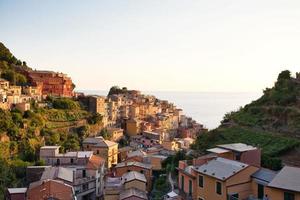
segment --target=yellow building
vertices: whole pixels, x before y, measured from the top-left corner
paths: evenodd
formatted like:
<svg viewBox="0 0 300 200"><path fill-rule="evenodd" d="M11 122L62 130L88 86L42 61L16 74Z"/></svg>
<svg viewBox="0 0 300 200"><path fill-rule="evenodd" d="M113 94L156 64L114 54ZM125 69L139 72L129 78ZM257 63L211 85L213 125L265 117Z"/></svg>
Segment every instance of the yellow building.
<svg viewBox="0 0 300 200"><path fill-rule="evenodd" d="M126 121L126 132L129 136L133 136L138 135L141 133L140 121L136 119L130 119Z"/></svg>
<svg viewBox="0 0 300 200"><path fill-rule="evenodd" d="M106 140L102 137L96 137L92 138L86 138L83 142L83 149L86 151L93 151L95 155L98 155L103 158L106 158L106 166L107 168L111 168L112 166L117 164L118 158L118 144L114 142Z"/></svg>
<svg viewBox="0 0 300 200"><path fill-rule="evenodd" d="M107 128L107 130L110 136L111 136L111 140L115 142L119 141L123 136L123 129L119 128Z"/></svg>
<svg viewBox="0 0 300 200"><path fill-rule="evenodd" d="M174 141L163 141L161 145L162 145L164 149L171 151L175 151L179 150L179 146L177 142L173 140Z"/></svg>
<svg viewBox="0 0 300 200"><path fill-rule="evenodd" d="M179 188L185 193L187 197L191 195L193 199L205 200L207 199L220 200L224 200L237 198L238 199L246 199L252 194L251 185L251 175L260 169L255 167L239 162L222 158L215 158L202 165L198 167L189 167L183 171L180 171L179 176Z"/></svg>
<svg viewBox="0 0 300 200"><path fill-rule="evenodd" d="M106 97L102 96L98 96L94 95L95 96L89 96L88 99L88 103L89 111L93 113L98 113L102 115L102 116L106 115L106 101L105 103Z"/></svg>
<svg viewBox="0 0 300 200"><path fill-rule="evenodd" d="M265 189L265 192L271 200L300 200L300 168L286 166L280 171L268 185Z"/></svg>

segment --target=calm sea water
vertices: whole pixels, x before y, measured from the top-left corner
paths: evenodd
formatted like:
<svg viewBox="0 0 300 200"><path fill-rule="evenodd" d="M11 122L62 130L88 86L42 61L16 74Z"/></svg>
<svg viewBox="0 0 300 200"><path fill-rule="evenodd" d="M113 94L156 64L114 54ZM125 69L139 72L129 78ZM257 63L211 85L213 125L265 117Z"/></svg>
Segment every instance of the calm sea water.
<svg viewBox="0 0 300 200"><path fill-rule="evenodd" d="M200 123L204 124L205 127L212 129L218 127L223 117L227 112L234 111L247 104L254 100L258 99L263 93L257 92L231 93L223 92L225 93L209 92L160 92L155 91L151 92L144 92L142 93L154 95L158 98L163 100L167 100L174 103L177 107L183 109L184 114L191 117ZM91 91L85 90L84 92L87 94L107 95L108 91Z"/></svg>

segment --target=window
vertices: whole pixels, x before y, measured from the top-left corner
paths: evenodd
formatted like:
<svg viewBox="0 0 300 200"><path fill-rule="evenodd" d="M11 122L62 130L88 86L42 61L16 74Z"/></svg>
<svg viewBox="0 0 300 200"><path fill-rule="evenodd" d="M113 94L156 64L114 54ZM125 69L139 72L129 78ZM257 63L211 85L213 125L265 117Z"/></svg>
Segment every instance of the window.
<svg viewBox="0 0 300 200"><path fill-rule="evenodd" d="M189 180L189 195L193 194L192 193L192 180Z"/></svg>
<svg viewBox="0 0 300 200"><path fill-rule="evenodd" d="M264 186L260 184L258 184L258 197L259 199L263 199L264 197Z"/></svg>
<svg viewBox="0 0 300 200"><path fill-rule="evenodd" d="M295 194L288 192L284 192L284 200L295 200Z"/></svg>
<svg viewBox="0 0 300 200"><path fill-rule="evenodd" d="M98 149L97 152L98 155L100 153Z"/></svg>
<svg viewBox="0 0 300 200"><path fill-rule="evenodd" d="M72 165L74 162L73 158L72 157L70 161Z"/></svg>
<svg viewBox="0 0 300 200"><path fill-rule="evenodd" d="M199 178L198 183L199 187L203 188L204 184L204 177L200 175L199 174Z"/></svg>
<svg viewBox="0 0 300 200"><path fill-rule="evenodd" d="M181 181L181 189L184 190L184 176L182 174Z"/></svg>
<svg viewBox="0 0 300 200"><path fill-rule="evenodd" d="M86 177L86 170L83 170L82 172L82 176L85 177Z"/></svg>
<svg viewBox="0 0 300 200"><path fill-rule="evenodd" d="M220 195L222 195L222 184L220 182L216 182L216 193Z"/></svg>
<svg viewBox="0 0 300 200"><path fill-rule="evenodd" d="M241 159L241 155L242 154L238 153L236 154L235 155L235 160L240 161Z"/></svg>
<svg viewBox="0 0 300 200"><path fill-rule="evenodd" d="M57 160L56 164L59 165L60 165L60 159L57 159Z"/></svg>

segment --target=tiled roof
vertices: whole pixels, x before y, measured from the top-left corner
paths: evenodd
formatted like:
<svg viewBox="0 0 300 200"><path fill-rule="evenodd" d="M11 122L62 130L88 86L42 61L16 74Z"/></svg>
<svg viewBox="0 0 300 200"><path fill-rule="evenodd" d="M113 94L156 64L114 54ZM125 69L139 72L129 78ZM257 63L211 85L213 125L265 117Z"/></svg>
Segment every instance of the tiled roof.
<svg viewBox="0 0 300 200"><path fill-rule="evenodd" d="M131 171L131 172L126 173L122 176L122 180L125 182L128 182L134 180L138 180L143 182L147 182L146 181L145 175L135 171Z"/></svg>
<svg viewBox="0 0 300 200"><path fill-rule="evenodd" d="M206 175L213 177L220 180L225 180L241 171L242 170L248 167L248 165L243 163L227 159L221 158L220 159L219 157L209 161L205 164L204 164L199 167L195 167L194 169L199 172Z"/></svg>
<svg viewBox="0 0 300 200"><path fill-rule="evenodd" d="M131 188L126 190L125 190L120 193L120 198L118 199L122 200L132 197L136 197L147 200L148 199L147 196L146 192L135 188Z"/></svg>
<svg viewBox="0 0 300 200"><path fill-rule="evenodd" d="M49 191L49 193L54 194L59 191L59 188L58 189L57 185L61 185L59 187L68 187L70 188L70 192L73 196L72 192L73 194L72 190L73 192L73 187L67 184L66 184L62 181L57 180L53 180L47 179L49 180L42 180L35 182L31 183L29 186L29 190L39 186L43 184L47 184L50 186L48 187L44 187L47 188Z"/></svg>
<svg viewBox="0 0 300 200"><path fill-rule="evenodd" d="M69 182L73 182L73 173L74 169L71 168L57 167L46 168L42 175L41 180L54 179L58 178Z"/></svg>
<svg viewBox="0 0 300 200"><path fill-rule="evenodd" d="M283 189L298 192L300 192L300 168L286 166L278 173L268 186Z"/></svg>
<svg viewBox="0 0 300 200"><path fill-rule="evenodd" d="M108 147L112 146L117 145L117 143L107 140L106 140L102 137L94 137L92 138L86 138L83 142L83 144L92 144L98 147Z"/></svg>
<svg viewBox="0 0 300 200"><path fill-rule="evenodd" d="M260 169L252 175L253 178L259 180L257 181L261 181L266 184L270 183L274 178L276 176L277 172L267 169L263 168Z"/></svg>
<svg viewBox="0 0 300 200"><path fill-rule="evenodd" d="M99 169L100 166L104 164L105 160L104 162L104 159L98 156L94 155L92 155L92 156L89 160L86 166L88 169L95 169L95 170Z"/></svg>
<svg viewBox="0 0 300 200"><path fill-rule="evenodd" d="M127 157L129 158L137 156L143 157L144 156L148 154L141 150L135 150L137 151L133 151L129 153L128 153Z"/></svg>
<svg viewBox="0 0 300 200"><path fill-rule="evenodd" d="M152 166L149 164L147 164L139 162L121 162L123 163L118 163L116 166L116 168L119 168L127 166L136 166L147 169L152 169Z"/></svg>
<svg viewBox="0 0 300 200"><path fill-rule="evenodd" d="M242 143L232 143L234 144L230 144L218 145L216 146L224 149L226 149L239 152L243 152L257 149L257 148L250 145L249 145Z"/></svg>

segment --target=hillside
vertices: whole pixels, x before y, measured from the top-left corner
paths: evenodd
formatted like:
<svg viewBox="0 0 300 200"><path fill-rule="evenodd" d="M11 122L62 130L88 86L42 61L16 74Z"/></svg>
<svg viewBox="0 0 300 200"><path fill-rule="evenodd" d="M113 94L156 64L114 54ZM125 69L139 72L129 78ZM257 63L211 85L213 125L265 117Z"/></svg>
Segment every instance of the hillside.
<svg viewBox="0 0 300 200"><path fill-rule="evenodd" d="M17 109L5 110L0 109L0 177L3 178L0 182L0 199L4 198L3 197L5 187L21 187L25 185L25 170L27 165L39 165L43 164L38 157L38 152L41 146L45 145L61 145L61 151L74 150L79 150L81 145L81 141L86 137L89 132L97 132L102 126L102 117L96 114L92 114L86 111L84 107L79 102L69 98L53 98L49 97L41 103L44 106L40 106L35 101L31 101L31 109L27 111L22 112ZM28 84L26 78L21 74L17 72L16 68L29 68L25 62L18 59L0 42L0 66L1 78L8 80L12 86L18 85L23 86Z"/></svg>
<svg viewBox="0 0 300 200"><path fill-rule="evenodd" d="M7 80L13 85L21 85L19 86L25 85L28 83L26 77L23 75L17 72L16 69L17 67L22 68L30 69L27 65L25 61L22 61L18 59L12 54L8 48L6 48L4 44L0 42L0 66L1 78L3 78Z"/></svg>
<svg viewBox="0 0 300 200"><path fill-rule="evenodd" d="M254 101L235 112L231 112L226 114L221 124L218 128L207 133L199 137L194 145L194 149L202 151L217 144L231 143L236 142L242 142L261 147L263 151L263 157L262 162L263 166L278 169L282 166L281 160L285 164L300 166L300 157L297 155L299 151L298 147L300 146L300 79L292 77L290 72L286 70L280 73L274 87L265 89L263 95L258 100Z"/></svg>

